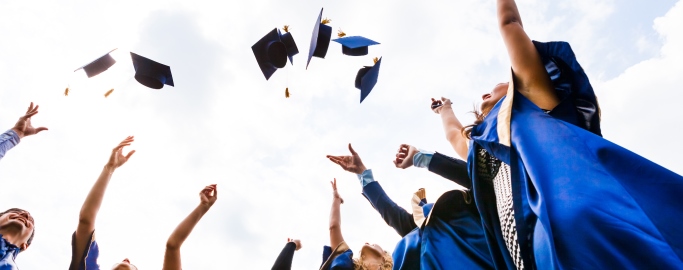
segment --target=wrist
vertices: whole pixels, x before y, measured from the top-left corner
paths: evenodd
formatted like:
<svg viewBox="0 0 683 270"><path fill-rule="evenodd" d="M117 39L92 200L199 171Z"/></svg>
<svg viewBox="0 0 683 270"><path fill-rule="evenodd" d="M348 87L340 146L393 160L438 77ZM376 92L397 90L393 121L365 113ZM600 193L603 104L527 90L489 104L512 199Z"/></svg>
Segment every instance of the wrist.
<svg viewBox="0 0 683 270"><path fill-rule="evenodd" d="M356 172L356 174L361 174L367 170L367 169L364 165L360 165L359 167L359 171Z"/></svg>
<svg viewBox="0 0 683 270"><path fill-rule="evenodd" d="M104 167L103 170L103 172L110 174L113 174L114 170L115 172L116 167L112 164L107 163Z"/></svg>
<svg viewBox="0 0 683 270"><path fill-rule="evenodd" d="M213 206L207 203L202 203L204 202L200 203L197 207L200 211L206 212Z"/></svg>
<svg viewBox="0 0 683 270"><path fill-rule="evenodd" d="M14 131L20 139L24 137L25 137L25 136L24 132L19 130L20 129L14 128L12 128L12 131Z"/></svg>

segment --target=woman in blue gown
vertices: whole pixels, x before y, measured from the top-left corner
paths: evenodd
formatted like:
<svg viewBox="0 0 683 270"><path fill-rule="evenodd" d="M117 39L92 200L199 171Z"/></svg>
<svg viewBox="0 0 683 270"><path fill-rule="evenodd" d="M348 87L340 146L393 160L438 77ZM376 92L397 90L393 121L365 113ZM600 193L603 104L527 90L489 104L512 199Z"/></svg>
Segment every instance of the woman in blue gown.
<svg viewBox="0 0 683 270"><path fill-rule="evenodd" d="M485 94L474 125L463 127L455 117L448 99L434 100L431 107L442 117L447 137L458 154L467 159L471 181L460 183L472 191L486 231L486 238L497 269L683 269L683 231L678 226L683 216L683 201L677 198L683 193L683 177L602 138L600 128L600 110L595 95L586 75L578 63L570 46L564 42L543 43L533 41L525 34L515 2L511 0L497 0L499 27L512 64L511 82L497 85L491 93Z"/></svg>

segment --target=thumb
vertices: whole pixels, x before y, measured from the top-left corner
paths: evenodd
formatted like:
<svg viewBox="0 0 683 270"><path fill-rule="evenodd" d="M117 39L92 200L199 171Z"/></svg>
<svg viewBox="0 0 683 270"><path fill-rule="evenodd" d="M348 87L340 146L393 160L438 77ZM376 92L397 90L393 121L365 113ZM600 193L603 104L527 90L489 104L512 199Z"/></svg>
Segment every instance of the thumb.
<svg viewBox="0 0 683 270"><path fill-rule="evenodd" d="M44 127L40 127L36 129L36 134L42 131L48 130L48 128Z"/></svg>
<svg viewBox="0 0 683 270"><path fill-rule="evenodd" d="M358 156L357 151L356 153L351 145L351 143L349 143L348 147L352 155L357 156Z"/></svg>
<svg viewBox="0 0 683 270"><path fill-rule="evenodd" d="M128 160L135 152L135 150L130 151L126 156L125 159Z"/></svg>

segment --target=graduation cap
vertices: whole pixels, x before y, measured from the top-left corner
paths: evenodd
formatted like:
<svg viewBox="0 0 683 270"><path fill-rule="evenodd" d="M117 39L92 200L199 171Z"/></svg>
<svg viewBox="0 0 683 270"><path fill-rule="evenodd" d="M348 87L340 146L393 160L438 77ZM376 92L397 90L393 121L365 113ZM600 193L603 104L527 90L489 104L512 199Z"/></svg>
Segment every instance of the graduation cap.
<svg viewBox="0 0 683 270"><path fill-rule="evenodd" d="M165 85L175 86L174 85L170 67L139 55L132 52L130 52L135 72L135 79L143 85L153 89L161 89Z"/></svg>
<svg viewBox="0 0 683 270"><path fill-rule="evenodd" d="M258 64L267 81L272 76L277 69L285 67L288 55L287 47L284 42L281 41L279 29L275 28L267 34L252 46L252 50L256 58Z"/></svg>
<svg viewBox="0 0 683 270"><path fill-rule="evenodd" d="M106 54L87 64L79 68L74 71L75 72L81 69L83 69L88 77L89 78L93 77L105 71L115 64L116 62L110 53L117 49L113 49Z"/></svg>
<svg viewBox="0 0 683 270"><path fill-rule="evenodd" d="M311 62L312 57L324 58L327 52L332 33L332 27L325 25L330 21L326 19L321 22L323 10L322 7L319 15L314 26L313 32L309 49L309 52L306 69Z"/></svg>
<svg viewBox="0 0 683 270"><path fill-rule="evenodd" d="M285 32L285 34L281 34L278 29L278 31L281 40L285 45L287 53L287 55L289 59L291 64L293 65L293 56L299 53L297 46L294 40L292 35L289 31L289 26L285 25L283 29Z"/></svg>
<svg viewBox="0 0 683 270"><path fill-rule="evenodd" d="M374 41L364 37L360 36L351 36L347 37L341 37L337 39L332 40L342 45L342 52L344 55L355 56L363 56L368 54L368 46L380 44L380 43Z"/></svg>
<svg viewBox="0 0 683 270"><path fill-rule="evenodd" d="M361 90L361 97L360 102L362 103L363 101L369 94L377 82L381 62L381 58L379 59L375 58L375 62L374 66L365 66L358 71L355 81L355 87Z"/></svg>

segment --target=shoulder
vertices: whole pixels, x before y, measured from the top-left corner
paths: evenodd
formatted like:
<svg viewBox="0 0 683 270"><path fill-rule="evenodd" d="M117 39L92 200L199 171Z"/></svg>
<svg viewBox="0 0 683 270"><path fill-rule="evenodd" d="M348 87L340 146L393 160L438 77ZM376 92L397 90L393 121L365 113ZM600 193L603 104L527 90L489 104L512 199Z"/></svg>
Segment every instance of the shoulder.
<svg viewBox="0 0 683 270"><path fill-rule="evenodd" d="M99 270L99 265L97 264L97 260L99 256L99 248L95 238L95 232L93 231L90 236L87 240L87 244L84 251L80 252L76 250L76 236L75 232L72 236L72 258L69 270Z"/></svg>

